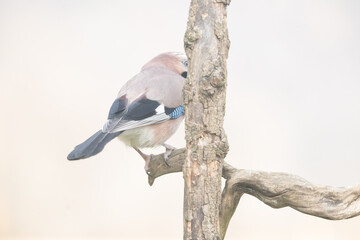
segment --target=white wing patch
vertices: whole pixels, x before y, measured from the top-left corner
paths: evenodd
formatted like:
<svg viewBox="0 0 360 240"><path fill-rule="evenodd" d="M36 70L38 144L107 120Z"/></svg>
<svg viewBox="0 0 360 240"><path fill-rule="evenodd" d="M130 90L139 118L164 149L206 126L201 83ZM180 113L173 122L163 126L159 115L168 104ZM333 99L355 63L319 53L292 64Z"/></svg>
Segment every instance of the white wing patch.
<svg viewBox="0 0 360 240"><path fill-rule="evenodd" d="M155 110L157 114L165 113L165 108L163 104L162 104L158 106Z"/></svg>
<svg viewBox="0 0 360 240"><path fill-rule="evenodd" d="M166 121L170 119L170 116L166 115L164 111L157 113L157 114L142 120L134 121L136 120L128 121L123 121L119 120L114 123L113 120L109 120L104 124L103 128L103 132L107 132L112 133L127 130L145 126L160 123ZM165 110L163 105L161 105L156 109L156 113L160 106L162 106L162 109Z"/></svg>

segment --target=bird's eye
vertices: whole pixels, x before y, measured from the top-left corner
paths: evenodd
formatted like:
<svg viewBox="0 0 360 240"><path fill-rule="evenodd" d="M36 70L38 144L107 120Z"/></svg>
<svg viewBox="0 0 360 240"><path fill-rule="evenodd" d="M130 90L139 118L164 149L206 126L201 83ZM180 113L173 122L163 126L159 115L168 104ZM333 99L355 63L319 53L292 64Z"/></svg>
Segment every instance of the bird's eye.
<svg viewBox="0 0 360 240"><path fill-rule="evenodd" d="M182 63L187 67L188 67L188 61L186 60Z"/></svg>

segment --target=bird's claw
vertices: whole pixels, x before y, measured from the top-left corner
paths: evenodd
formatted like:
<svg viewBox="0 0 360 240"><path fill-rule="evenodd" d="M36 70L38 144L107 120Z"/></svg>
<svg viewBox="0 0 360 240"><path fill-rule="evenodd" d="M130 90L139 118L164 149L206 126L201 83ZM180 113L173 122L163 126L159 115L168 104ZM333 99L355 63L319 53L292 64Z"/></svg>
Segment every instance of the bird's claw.
<svg viewBox="0 0 360 240"><path fill-rule="evenodd" d="M169 155L170 157L171 153L177 148L170 146L172 145L164 144L163 145L166 149L165 153L164 154L164 162L166 166L170 167L170 165L168 163Z"/></svg>
<svg viewBox="0 0 360 240"><path fill-rule="evenodd" d="M168 163L168 157L171 153L168 155L165 153L164 156L164 162L167 167L171 167L170 166Z"/></svg>

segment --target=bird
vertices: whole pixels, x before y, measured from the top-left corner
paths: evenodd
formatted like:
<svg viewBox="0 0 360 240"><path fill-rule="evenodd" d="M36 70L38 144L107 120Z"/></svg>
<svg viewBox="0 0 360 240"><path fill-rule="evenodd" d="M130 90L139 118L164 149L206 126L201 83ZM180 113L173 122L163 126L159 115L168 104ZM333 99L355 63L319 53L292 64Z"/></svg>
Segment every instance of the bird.
<svg viewBox="0 0 360 240"><path fill-rule="evenodd" d="M165 147L164 160L168 166L167 159L171 153L175 148L165 143L177 130L184 117L183 96L183 89L187 75L188 61L185 54L177 52L166 52L155 57L148 62L141 68L140 72L125 83L118 93L116 98L111 106L106 120L102 128L82 143L76 146L67 156L67 160L76 160L89 158L101 152L107 143L116 138L137 151L145 161L145 171L149 174L148 169L151 156L142 152L139 148L149 148L161 146Z"/></svg>

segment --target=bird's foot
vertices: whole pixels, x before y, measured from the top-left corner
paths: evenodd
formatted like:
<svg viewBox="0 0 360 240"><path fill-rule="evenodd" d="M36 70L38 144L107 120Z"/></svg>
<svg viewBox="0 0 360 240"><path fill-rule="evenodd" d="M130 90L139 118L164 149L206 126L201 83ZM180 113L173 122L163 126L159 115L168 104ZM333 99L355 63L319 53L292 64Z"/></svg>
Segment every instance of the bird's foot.
<svg viewBox="0 0 360 240"><path fill-rule="evenodd" d="M146 155L146 160L144 157L145 163L145 164L144 168L147 175L151 176L150 173L150 169L149 167L150 161L153 155L151 153L150 155Z"/></svg>
<svg viewBox="0 0 360 240"><path fill-rule="evenodd" d="M149 167L150 161L153 155L151 154L149 155L145 154L139 150L140 149L134 147L135 150L141 155L145 162L145 164L144 168L147 175L151 176L150 173L150 169Z"/></svg>
<svg viewBox="0 0 360 240"><path fill-rule="evenodd" d="M166 150L164 154L164 161L167 166L170 167L170 165L168 163L168 159L171 154L176 148L170 145L164 143L164 144L161 145L163 146L167 149Z"/></svg>

